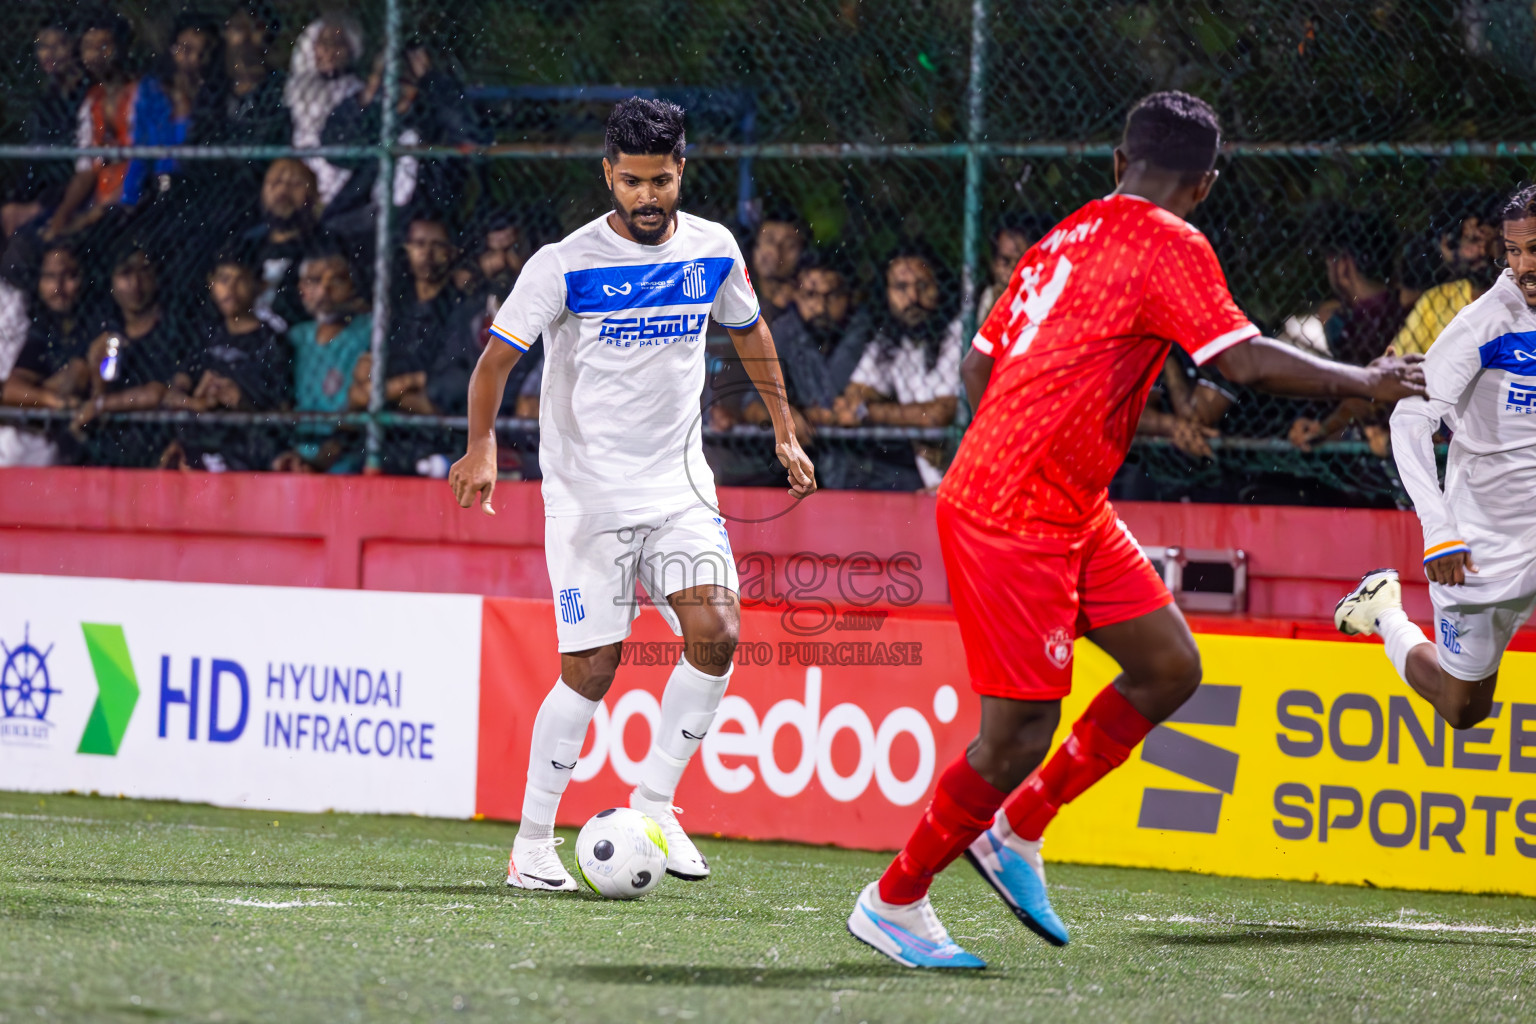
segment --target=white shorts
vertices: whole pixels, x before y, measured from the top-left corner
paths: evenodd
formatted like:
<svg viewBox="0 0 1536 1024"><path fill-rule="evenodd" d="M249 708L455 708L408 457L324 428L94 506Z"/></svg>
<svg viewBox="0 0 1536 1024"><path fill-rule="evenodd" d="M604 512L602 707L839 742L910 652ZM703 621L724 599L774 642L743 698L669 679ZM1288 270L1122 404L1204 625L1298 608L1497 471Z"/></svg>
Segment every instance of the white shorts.
<svg viewBox="0 0 1536 1024"><path fill-rule="evenodd" d="M1466 681L1479 681L1493 675L1514 635L1536 610L1536 561L1522 572L1492 580L1468 573L1466 585L1449 587L1431 582L1429 589L1435 612L1435 635L1431 639L1436 645L1439 663L1447 674Z"/></svg>
<svg viewBox="0 0 1536 1024"><path fill-rule="evenodd" d="M681 636L681 625L666 597L696 586L717 585L736 593L739 589L736 566L723 520L709 506L700 503L677 510L645 509L546 518L545 552L554 598L559 652L585 650L626 639L642 605L635 590L637 581L676 634Z"/></svg>

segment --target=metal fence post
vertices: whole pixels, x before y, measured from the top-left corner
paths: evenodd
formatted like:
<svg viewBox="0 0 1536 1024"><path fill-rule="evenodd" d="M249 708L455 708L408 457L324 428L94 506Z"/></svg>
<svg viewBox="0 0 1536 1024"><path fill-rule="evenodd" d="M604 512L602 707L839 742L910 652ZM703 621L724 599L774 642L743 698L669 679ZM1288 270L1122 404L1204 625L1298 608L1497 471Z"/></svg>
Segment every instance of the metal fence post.
<svg viewBox="0 0 1536 1024"><path fill-rule="evenodd" d="M374 99L382 104L377 155L379 175L375 184L376 226L371 344L371 376L365 446L367 472L381 472L383 427L380 417L384 407L387 364L386 342L389 328L393 215L394 159L392 149L396 141L396 109L399 93L399 70L400 0L385 0L385 41L382 96Z"/></svg>
<svg viewBox="0 0 1536 1024"><path fill-rule="evenodd" d="M985 79L988 5L987 0L972 0L971 48L968 89L967 143L965 153L965 176L962 251L963 258L961 295L962 299L961 319L963 340L967 345L977 326L977 302L980 290L980 254L985 97ZM968 424L971 412L967 402L961 401L956 422L961 426Z"/></svg>

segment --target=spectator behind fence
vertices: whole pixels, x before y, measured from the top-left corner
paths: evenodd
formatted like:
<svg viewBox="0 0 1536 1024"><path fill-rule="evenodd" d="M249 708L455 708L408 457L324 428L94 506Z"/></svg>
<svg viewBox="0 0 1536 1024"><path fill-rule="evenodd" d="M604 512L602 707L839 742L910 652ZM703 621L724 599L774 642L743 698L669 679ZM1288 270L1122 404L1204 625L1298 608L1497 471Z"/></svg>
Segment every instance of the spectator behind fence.
<svg viewBox="0 0 1536 1024"><path fill-rule="evenodd" d="M25 352L28 329L28 300L24 289L0 277L0 404L26 405L51 404L52 395L40 396L45 400L36 403L22 399L31 397L31 388L24 386L25 375L21 369L21 358ZM54 460L53 447L40 432L0 424L0 467L22 465L50 465Z"/></svg>
<svg viewBox="0 0 1536 1024"><path fill-rule="evenodd" d="M300 300L298 285L300 258L316 246L318 231L316 208L318 195L315 175L307 165L294 158L282 158L271 163L263 179L260 195L261 223L248 230L241 239L242 244L250 249L259 269L262 286L255 308L258 316L280 333L307 317Z"/></svg>
<svg viewBox="0 0 1536 1024"><path fill-rule="evenodd" d="M85 359L91 336L91 325L83 312L84 278L80 260L72 244L61 240L48 245L44 250L30 315L23 321L26 339L4 383L3 404L56 410L76 408L91 387ZM10 320L4 303L0 301L0 333L5 333Z"/></svg>
<svg viewBox="0 0 1536 1024"><path fill-rule="evenodd" d="M283 97L292 119L292 143L296 148L319 147L327 119L340 104L363 90L364 82L351 70L362 55L363 33L356 20L345 14L333 12L324 15L307 26L295 45ZM349 172L321 158L311 158L305 161L316 176L321 203L329 203L346 182Z"/></svg>
<svg viewBox="0 0 1536 1024"><path fill-rule="evenodd" d="M436 210L419 210L408 217L404 245L409 279L404 289L397 292L392 306L386 365L385 401L403 411L430 414L436 411L428 396L429 371L441 358L449 325L461 300L449 279L449 272L459 254L444 215ZM357 363L354 373L352 405L367 407L372 367L371 355L365 354Z"/></svg>
<svg viewBox="0 0 1536 1024"><path fill-rule="evenodd" d="M86 426L93 426L87 445L88 460L99 464L142 467L152 464L164 445L167 432L152 425L117 426L96 422L115 412L158 408L170 385L188 357L191 346L186 322L163 301L158 264L142 246L127 242L110 265L112 307L105 319L104 328L89 345L86 360L92 398L81 406L72 423L73 432L84 438Z"/></svg>
<svg viewBox="0 0 1536 1024"><path fill-rule="evenodd" d="M287 403L292 359L285 340L255 314L255 303L261 286L255 263L248 251L228 248L215 258L208 280L209 295L217 317L209 324L200 347L194 350L163 400L164 408L222 412L272 411ZM160 456L162 468L224 470L265 470L278 453L271 431L247 425L231 426L196 426L178 431L177 437Z"/></svg>
<svg viewBox="0 0 1536 1024"><path fill-rule="evenodd" d="M481 215L471 234L467 260L474 268L472 289L455 308L445 329L441 345L426 382L427 396L435 410L447 415L463 415L467 410L468 380L489 338L489 327L516 280L524 261L521 248L522 232L508 211L493 209ZM512 416L524 380L531 374L542 355L542 342L536 339L532 348L514 365L506 385L500 415Z"/></svg>
<svg viewBox="0 0 1536 1024"><path fill-rule="evenodd" d="M218 141L232 145L276 145L290 143L293 131L292 122L283 104L286 74L268 65L268 56L277 24L266 3L261 0L243 0L235 5L223 24L224 64L228 85L225 95Z"/></svg>
<svg viewBox="0 0 1536 1024"><path fill-rule="evenodd" d="M807 245L809 232L800 216L786 207L774 207L766 212L756 232L750 254L751 274L764 318L771 324L792 305L797 285L796 274L800 258Z"/></svg>
<svg viewBox="0 0 1536 1024"><path fill-rule="evenodd" d="M827 425L833 422L832 406L847 386L873 330L867 309L854 310L850 275L843 265L817 249L803 252L790 307L779 316L773 327L775 345L783 370L787 400L796 419L798 437L809 438L815 433L811 424ZM754 391L744 405L744 419L758 425L769 422L767 410ZM825 467L818 462L819 475Z"/></svg>
<svg viewBox="0 0 1536 1024"><path fill-rule="evenodd" d="M989 266L990 279L978 299L975 319L978 324L983 322L998 298L1006 288L1015 268L1024 255L1049 226L1042 218L1020 214L1004 215L996 225L991 236L992 256Z"/></svg>
<svg viewBox="0 0 1536 1024"><path fill-rule="evenodd" d="M33 90L18 93L26 106L24 143L36 146L70 146L76 142L80 108L87 82L79 61L78 39L68 17L54 13L34 36L33 52L37 67L38 82ZM0 233L9 238L20 226L57 207L71 176L68 161L43 159L24 165L12 181L0 213Z"/></svg>
<svg viewBox="0 0 1536 1024"><path fill-rule="evenodd" d="M306 255L300 264L299 290L303 308L310 319L289 329L288 338L293 351L295 411L341 413L348 411L351 386L358 360L370 350L372 318L357 287L357 278L347 255L336 247L321 247ZM301 425L296 432L293 448L274 459L273 470L288 472L356 472L363 466L357 431L322 423Z"/></svg>
<svg viewBox="0 0 1536 1024"><path fill-rule="evenodd" d="M1384 354L1402 327L1407 315L1398 289L1388 284L1398 243L1395 227L1388 219L1356 211L1339 217L1323 238L1321 252L1336 305L1323 324L1330 355L1338 361L1362 367ZM1385 445L1384 411L1365 399L1348 399L1335 405L1313 402L1301 404L1287 434L1292 445L1309 452L1312 444L1340 436L1354 423L1359 423L1377 445Z"/></svg>
<svg viewBox="0 0 1536 1024"><path fill-rule="evenodd" d="M492 139L465 96L462 84L442 68L426 47L411 46L402 54L396 121L401 145L461 146L490 143ZM407 156L396 161L390 194L394 205L452 210L461 202L471 175L470 160L423 160ZM375 184L378 168L376 159L337 160L351 171L347 180L327 204L321 221L328 230L353 241L358 252L371 251L375 235ZM381 132L383 96L383 60L381 54L363 91L342 101L333 111L321 136L325 146L374 146Z"/></svg>
<svg viewBox="0 0 1536 1024"><path fill-rule="evenodd" d="M844 393L834 404L834 421L843 426L870 425L918 427L940 427L952 424L958 404L962 344L960 319L946 313L955 303L940 282L938 261L922 247L908 247L899 250L885 263L886 307ZM858 470L872 489L911 490L935 487L942 478L943 457L935 445L881 444L875 456Z"/></svg>
<svg viewBox="0 0 1536 1024"><path fill-rule="evenodd" d="M132 37L131 25L119 15L99 11L83 19L80 40L80 59L90 82L77 115L76 145L83 147L128 146L136 144L141 80L129 73L124 59ZM76 169L42 234L45 239L81 232L103 220L113 208L138 203L143 175L139 175L132 190L125 189L130 162L81 157L76 162Z"/></svg>
<svg viewBox="0 0 1536 1024"><path fill-rule="evenodd" d="M1501 227L1497 214L1498 197L1453 197L1450 201L1460 207L1449 212L1455 219L1448 229L1439 234L1439 245L1450 280L1430 288L1420 296L1390 347L1391 355L1427 353L1439 335L1460 310L1482 295L1491 287L1499 272L1496 262L1501 255Z"/></svg>

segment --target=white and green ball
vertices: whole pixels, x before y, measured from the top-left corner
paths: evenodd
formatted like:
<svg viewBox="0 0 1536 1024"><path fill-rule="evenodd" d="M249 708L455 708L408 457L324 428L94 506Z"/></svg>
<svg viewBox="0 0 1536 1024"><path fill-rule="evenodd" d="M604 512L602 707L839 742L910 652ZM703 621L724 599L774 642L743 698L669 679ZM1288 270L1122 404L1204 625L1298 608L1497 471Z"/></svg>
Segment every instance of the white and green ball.
<svg viewBox="0 0 1536 1024"><path fill-rule="evenodd" d="M600 812L588 821L579 833L576 844L576 862L580 876L593 891L606 898L625 900L640 897L655 888L665 874L667 859L667 843L660 827L654 820L641 812L630 808L611 808Z"/></svg>

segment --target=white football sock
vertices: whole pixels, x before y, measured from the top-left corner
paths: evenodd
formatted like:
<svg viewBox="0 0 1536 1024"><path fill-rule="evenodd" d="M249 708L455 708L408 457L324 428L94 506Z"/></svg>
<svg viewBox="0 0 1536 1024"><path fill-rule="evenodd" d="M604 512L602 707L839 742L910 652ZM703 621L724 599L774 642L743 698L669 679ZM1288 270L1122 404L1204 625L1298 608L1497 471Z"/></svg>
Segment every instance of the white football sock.
<svg viewBox="0 0 1536 1024"><path fill-rule="evenodd" d="M600 702L586 699L562 681L558 680L542 703L535 719L530 748L530 760L518 836L526 841L540 841L552 838L559 801L570 780L589 725Z"/></svg>
<svg viewBox="0 0 1536 1024"><path fill-rule="evenodd" d="M1378 618L1376 624L1378 635L1382 636L1388 658L1401 678L1407 683L1406 667L1409 655L1413 648L1421 644L1430 643L1420 628L1410 620L1401 608L1392 608L1382 613Z"/></svg>
<svg viewBox="0 0 1536 1024"><path fill-rule="evenodd" d="M684 658L678 663L668 681L662 697L660 718L649 756L643 766L639 788L641 796L648 800L670 804L684 770L710 728L729 681L733 666L722 676L712 676L694 667Z"/></svg>

